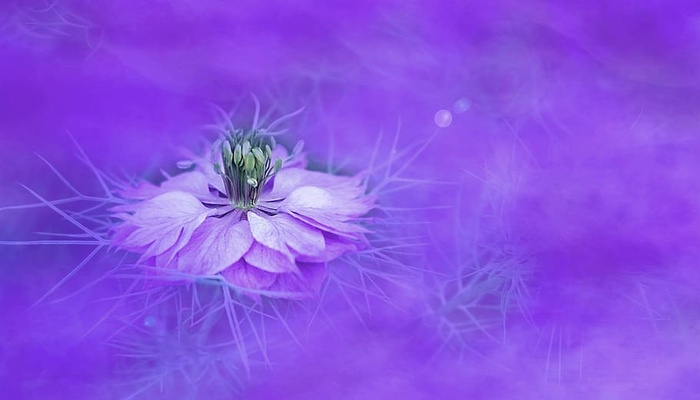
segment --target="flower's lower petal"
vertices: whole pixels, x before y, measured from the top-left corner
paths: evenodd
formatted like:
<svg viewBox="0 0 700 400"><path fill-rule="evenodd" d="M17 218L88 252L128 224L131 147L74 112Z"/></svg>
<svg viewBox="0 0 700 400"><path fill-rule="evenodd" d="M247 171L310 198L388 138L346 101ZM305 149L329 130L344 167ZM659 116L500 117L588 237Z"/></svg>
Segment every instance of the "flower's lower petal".
<svg viewBox="0 0 700 400"><path fill-rule="evenodd" d="M260 216L253 212L248 212L247 217L249 222L252 235L256 241L269 248L284 253L289 253L281 233L272 222L268 220L270 218Z"/></svg>
<svg viewBox="0 0 700 400"><path fill-rule="evenodd" d="M288 273L279 275L274 283L267 289L273 292L285 293L288 296L298 296L303 297L318 296L327 276L327 269L325 263L299 263L300 274L292 274Z"/></svg>
<svg viewBox="0 0 700 400"><path fill-rule="evenodd" d="M248 212L248 217L252 234L256 241L270 248L289 255L289 247L299 254L312 255L317 255L322 254L325 248L325 243L322 233L318 230L286 214L279 214L271 216L260 216L253 212Z"/></svg>
<svg viewBox="0 0 700 400"><path fill-rule="evenodd" d="M235 286L252 289L260 290L269 288L276 280L279 274L268 272L250 265L242 259L221 272L222 276L230 283Z"/></svg>
<svg viewBox="0 0 700 400"><path fill-rule="evenodd" d="M277 273L298 272L297 267L291 257L281 252L274 250L256 242L254 242L249 251L245 254L244 259L248 264L268 272Z"/></svg>
<svg viewBox="0 0 700 400"><path fill-rule="evenodd" d="M187 245L179 252L178 267L180 271L201 275L212 275L222 271L240 260L253 244L253 240L247 220L238 221L235 214L219 218L211 217L206 219L196 230Z"/></svg>

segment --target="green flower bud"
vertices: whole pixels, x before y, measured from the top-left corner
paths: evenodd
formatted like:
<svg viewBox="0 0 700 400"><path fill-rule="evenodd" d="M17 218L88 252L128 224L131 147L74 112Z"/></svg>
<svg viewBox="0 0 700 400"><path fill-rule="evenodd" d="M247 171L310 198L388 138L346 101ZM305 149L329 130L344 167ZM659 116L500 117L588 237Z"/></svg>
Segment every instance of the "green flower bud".
<svg viewBox="0 0 700 400"><path fill-rule="evenodd" d="M250 141L246 140L242 143L242 153L243 157L247 157L251 149Z"/></svg>
<svg viewBox="0 0 700 400"><path fill-rule="evenodd" d="M258 181L254 178L249 178L251 177L247 178L247 183L254 188L257 188L258 184Z"/></svg>

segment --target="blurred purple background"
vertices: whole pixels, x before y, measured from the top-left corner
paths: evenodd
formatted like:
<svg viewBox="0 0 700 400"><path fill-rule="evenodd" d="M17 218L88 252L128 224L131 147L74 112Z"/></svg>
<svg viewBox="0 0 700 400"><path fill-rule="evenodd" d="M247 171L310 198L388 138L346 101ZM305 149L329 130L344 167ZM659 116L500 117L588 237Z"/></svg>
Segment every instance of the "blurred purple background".
<svg viewBox="0 0 700 400"><path fill-rule="evenodd" d="M398 214L425 245L416 245L410 266L427 271L421 277L409 274L401 285L385 285L395 307L378 304L358 319L342 298L328 300L329 323L306 330L302 346L293 343L281 325L270 327L271 365L255 367L233 390L207 361L236 351L233 347L204 352L137 336L131 340L153 351L153 359L138 368L105 343L121 320L108 311L124 287L110 280L88 287L119 259L117 254L97 257L46 301L28 309L92 250L77 246L0 246L0 397L10 399L434 399L695 399L700 397L700 345L699 250L700 162L700 4L693 1L612 1L608 2L476 1L229 2L180 0L172 1L3 1L0 13L0 207L36 202L19 182L51 200L71 193L35 153L44 157L84 193L97 194L101 188L77 156L71 134L102 171L149 178L178 161L177 147L198 147L202 125L213 123L212 103L226 109L239 108L234 117L245 123L252 118L251 92L279 114L305 107L303 115L289 123L288 143L304 139L314 165L342 164L349 173L365 167L379 139L380 157L388 158L397 130L399 150L431 140L423 153L406 168L405 177L427 181L407 190L386 193L382 200L387 207L412 207ZM51 209L0 209L0 241L29 240L39 231L75 232ZM488 291L460 297L461 286L482 287L470 272L476 267L497 273ZM189 382L177 373L183 358L187 367L208 377ZM166 378L161 365L176 365Z"/></svg>

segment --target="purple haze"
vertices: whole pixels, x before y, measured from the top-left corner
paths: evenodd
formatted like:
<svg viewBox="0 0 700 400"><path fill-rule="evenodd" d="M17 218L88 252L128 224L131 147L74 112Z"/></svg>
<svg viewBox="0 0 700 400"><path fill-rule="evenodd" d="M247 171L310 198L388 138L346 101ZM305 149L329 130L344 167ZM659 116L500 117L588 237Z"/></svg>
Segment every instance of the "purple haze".
<svg viewBox="0 0 700 400"><path fill-rule="evenodd" d="M100 254L46 299L29 308L91 252L89 246L0 246L0 397L11 399L463 399L695 399L700 391L700 274L697 267L700 245L700 157L700 4L694 1L613 1L609 2L469 1L226 2L183 0L168 1L7 1L0 6L0 207L37 202L18 182L49 200L73 195L36 153L45 158L85 195L99 195L101 187L77 155L71 134L99 169L115 175L154 179L162 168L172 172L180 147L199 148L202 126L213 122L210 104L239 109L234 118L246 125L252 118L251 92L282 114L305 106L304 113L290 122L285 145L304 139L311 164L322 170L330 164L348 175L366 167L379 140L379 161L390 159L397 130L396 152L428 145L403 171L403 178L421 182L405 190L386 190L379 200L398 225L381 226L384 235L411 251L396 255L410 272L379 283L373 296L337 292L324 300L324 322L308 324L303 311L288 308L284 323L270 324L266 333L269 361L221 374L221 365L240 365L235 345L205 352L193 345L203 336L225 342L227 330L189 331L175 311L138 317L144 326L126 328L125 320L141 312L137 301L114 306L127 289L123 281L98 279L119 262L121 254ZM45 239L35 232L80 232L49 208L0 209L0 242ZM127 349L114 347L114 333L123 331Z"/></svg>

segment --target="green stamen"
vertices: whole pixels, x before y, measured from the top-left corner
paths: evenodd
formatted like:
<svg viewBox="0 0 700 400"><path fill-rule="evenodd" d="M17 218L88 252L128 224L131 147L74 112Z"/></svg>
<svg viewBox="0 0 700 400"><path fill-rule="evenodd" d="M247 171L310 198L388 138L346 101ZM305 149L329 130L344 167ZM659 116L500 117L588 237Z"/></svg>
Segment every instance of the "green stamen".
<svg viewBox="0 0 700 400"><path fill-rule="evenodd" d="M240 144L236 144L235 146L234 153L234 157L233 159L235 164L239 165L240 163L241 165L242 157L242 149Z"/></svg>
<svg viewBox="0 0 700 400"><path fill-rule="evenodd" d="M261 192L267 181L279 171L283 163L282 159L273 160L273 153L276 143L272 137L266 137L258 136L259 131L246 132L239 130L235 130L223 140L221 147L221 153L223 165L214 164L215 170L222 178L231 205L239 209L247 210L255 207Z"/></svg>

